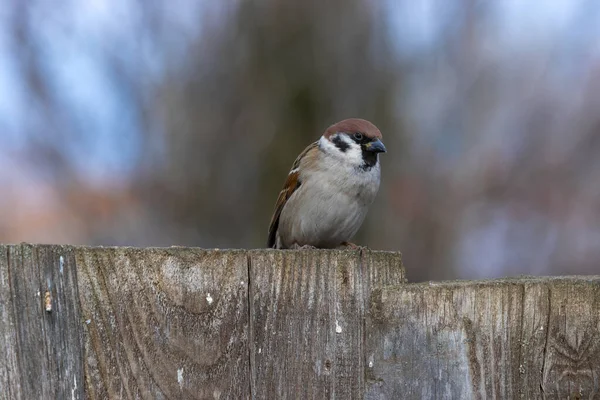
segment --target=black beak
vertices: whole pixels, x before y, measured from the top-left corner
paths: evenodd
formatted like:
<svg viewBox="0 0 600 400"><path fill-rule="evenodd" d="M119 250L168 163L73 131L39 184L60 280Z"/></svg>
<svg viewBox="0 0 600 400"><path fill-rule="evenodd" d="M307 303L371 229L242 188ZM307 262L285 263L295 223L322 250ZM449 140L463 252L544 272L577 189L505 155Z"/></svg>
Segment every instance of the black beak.
<svg viewBox="0 0 600 400"><path fill-rule="evenodd" d="M367 143L364 146L365 151L376 153L385 153L386 149L383 143L378 139L375 140Z"/></svg>

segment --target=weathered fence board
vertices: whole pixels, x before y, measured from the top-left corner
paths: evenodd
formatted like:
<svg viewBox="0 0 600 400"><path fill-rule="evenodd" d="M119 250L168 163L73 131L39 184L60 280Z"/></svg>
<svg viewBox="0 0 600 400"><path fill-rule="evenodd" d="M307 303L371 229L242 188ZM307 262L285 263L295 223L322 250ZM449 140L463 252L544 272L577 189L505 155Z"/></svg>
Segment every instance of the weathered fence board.
<svg viewBox="0 0 600 400"><path fill-rule="evenodd" d="M0 399L74 398L215 399L365 398L369 399L544 398L600 398L600 277L530 278L475 282L406 284L398 252L304 250L300 251L100 248L60 246L0 246L0 350Z"/></svg>
<svg viewBox="0 0 600 400"><path fill-rule="evenodd" d="M247 256L244 251L208 251L196 249L113 249L77 249L82 310L85 327L86 392L90 398L170 398L224 398L241 399L250 397L250 375L248 349L248 279Z"/></svg>
<svg viewBox="0 0 600 400"><path fill-rule="evenodd" d="M298 398L307 399L342 398L360 398L364 392L364 358L363 347L365 331L364 323L368 306L366 302L372 285L403 283L403 272L398 254L362 252L357 251L265 252L252 252L251 261L251 291L252 328L251 353L253 369L252 381L256 398Z"/></svg>
<svg viewBox="0 0 600 400"><path fill-rule="evenodd" d="M0 349L2 356L0 360L0 399L5 400L16 398L23 398L23 393L21 390L17 349L17 337L15 317L13 302L13 293L10 287L9 262L8 247L0 247Z"/></svg>
<svg viewBox="0 0 600 400"><path fill-rule="evenodd" d="M74 258L70 248L24 245L7 247L1 246L0 271L0 296L2 300L1 329L4 333L0 345L6 354L0 370L1 397L8 399L21 398L26 399L83 398L83 355L82 332L79 319L79 303Z"/></svg>
<svg viewBox="0 0 600 400"><path fill-rule="evenodd" d="M369 358L367 398L433 398L437 399L490 398L567 398L594 399L600 397L600 277L574 277L570 278L523 279L435 284L423 284L384 288L373 293L368 325L374 331L367 344Z"/></svg>

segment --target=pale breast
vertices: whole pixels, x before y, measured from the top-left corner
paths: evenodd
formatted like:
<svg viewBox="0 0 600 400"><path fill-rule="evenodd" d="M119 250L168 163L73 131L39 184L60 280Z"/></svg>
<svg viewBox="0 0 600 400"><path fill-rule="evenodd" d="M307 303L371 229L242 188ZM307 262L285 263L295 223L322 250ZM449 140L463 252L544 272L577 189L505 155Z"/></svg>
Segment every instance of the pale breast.
<svg viewBox="0 0 600 400"><path fill-rule="evenodd" d="M289 247L295 243L299 245L310 245L322 248L333 248L339 246L342 242L350 240L356 233L362 224L369 208L374 199L379 187L379 164L366 171L362 170L350 169L340 163L330 162L322 167L318 172L302 177L301 187L292 195L283 209L281 214L278 233L284 247Z"/></svg>

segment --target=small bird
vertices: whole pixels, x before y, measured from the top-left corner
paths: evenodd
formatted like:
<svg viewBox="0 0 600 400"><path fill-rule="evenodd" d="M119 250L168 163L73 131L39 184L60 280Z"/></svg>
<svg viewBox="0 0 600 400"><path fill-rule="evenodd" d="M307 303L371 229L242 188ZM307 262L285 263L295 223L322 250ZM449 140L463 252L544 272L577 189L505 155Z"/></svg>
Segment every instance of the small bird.
<svg viewBox="0 0 600 400"><path fill-rule="evenodd" d="M278 197L268 233L267 247L281 249L314 247L319 248L358 247L348 241L354 236L362 224L369 207L374 200L380 185L380 165L378 159L378 153L386 152L381 133L377 127L367 120L353 118L341 121L329 127L317 142L311 144L297 157Z"/></svg>

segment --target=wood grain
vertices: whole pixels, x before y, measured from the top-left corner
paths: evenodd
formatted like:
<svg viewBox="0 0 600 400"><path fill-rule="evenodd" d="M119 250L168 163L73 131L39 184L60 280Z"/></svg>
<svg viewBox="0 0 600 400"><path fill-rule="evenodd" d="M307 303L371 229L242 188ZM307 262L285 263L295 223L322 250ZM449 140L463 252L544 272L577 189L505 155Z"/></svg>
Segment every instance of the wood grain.
<svg viewBox="0 0 600 400"><path fill-rule="evenodd" d="M542 388L545 395L550 398L561 398L596 399L600 398L600 279L584 279L574 284L569 280L558 280L555 285L547 285L547 336L543 356L543 379Z"/></svg>
<svg viewBox="0 0 600 400"><path fill-rule="evenodd" d="M171 399L189 398L208 399L230 398L241 399L250 397L249 389L247 259L243 251L208 251L196 249L114 249L77 249L77 260L80 270L80 288L83 318L86 324L85 384L88 397L95 399L116 398Z"/></svg>
<svg viewBox="0 0 600 400"><path fill-rule="evenodd" d="M207 250L184 248L148 249L23 245L0 247L0 399L299 399L482 399L486 398L559 399L600 399L600 277L525 278L504 280L406 284L399 253L356 251Z"/></svg>
<svg viewBox="0 0 600 400"><path fill-rule="evenodd" d="M574 278L501 280L496 281L409 285L379 289L372 294L368 326L372 331L366 349L373 361L368 367L366 399L395 398L411 399L504 398L598 398L600 362L598 331L600 327L600 277L572 277Z"/></svg>
<svg viewBox="0 0 600 400"><path fill-rule="evenodd" d="M17 333L13 298L10 283L9 246L0 245L0 349L2 358L0 358L0 399L4 400L13 399L19 399L23 398L20 382L17 343Z"/></svg>
<svg viewBox="0 0 600 400"><path fill-rule="evenodd" d="M362 398L364 391L364 359L363 346L365 334L365 314L368 297L372 287L386 283L402 284L404 278L399 255L390 253L310 250L306 251L259 251L251 253L251 284L250 295L252 331L251 347L252 385L254 397L260 399L291 399Z"/></svg>
<svg viewBox="0 0 600 400"><path fill-rule="evenodd" d="M0 347L6 351L4 361L0 367L1 397L8 399L21 398L26 399L83 398L83 359L82 328L80 323L76 271L73 254L69 247L20 245L0 247L0 297L2 301Z"/></svg>

